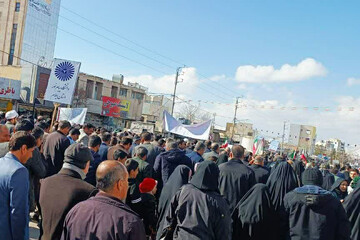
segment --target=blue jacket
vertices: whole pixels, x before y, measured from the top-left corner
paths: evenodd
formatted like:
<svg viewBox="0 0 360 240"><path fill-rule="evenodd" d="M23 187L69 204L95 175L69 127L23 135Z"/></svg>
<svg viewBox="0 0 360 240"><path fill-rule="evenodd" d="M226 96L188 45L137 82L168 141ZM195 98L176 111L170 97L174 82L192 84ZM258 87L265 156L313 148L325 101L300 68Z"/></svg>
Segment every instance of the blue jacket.
<svg viewBox="0 0 360 240"><path fill-rule="evenodd" d="M29 239L29 195L29 175L28 171L13 154L8 153L2 158L0 158L0 231L1 239L11 240L14 239Z"/></svg>
<svg viewBox="0 0 360 240"><path fill-rule="evenodd" d="M107 160L108 150L109 146L106 143L102 142L100 146L99 152L98 153L100 156L101 160Z"/></svg>
<svg viewBox="0 0 360 240"><path fill-rule="evenodd" d="M197 163L199 163L203 161L204 161L203 157L195 151L191 151L193 152L186 154L186 156L190 158L194 165Z"/></svg>
<svg viewBox="0 0 360 240"><path fill-rule="evenodd" d="M100 164L103 161L98 153L99 152L94 152L92 149L91 151L93 158L90 162L90 165L89 170L86 176L85 181L89 183L94 186L96 186L96 172L97 168Z"/></svg>

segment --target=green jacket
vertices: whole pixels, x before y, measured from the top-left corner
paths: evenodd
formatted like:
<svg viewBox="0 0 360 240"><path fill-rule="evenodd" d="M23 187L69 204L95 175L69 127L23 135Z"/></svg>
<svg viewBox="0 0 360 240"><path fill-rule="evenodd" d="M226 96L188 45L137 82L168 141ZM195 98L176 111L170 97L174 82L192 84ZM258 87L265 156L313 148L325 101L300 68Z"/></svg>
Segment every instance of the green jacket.
<svg viewBox="0 0 360 240"><path fill-rule="evenodd" d="M151 165L145 161L141 159L138 157L131 158L139 163L139 172L136 178L137 182L140 184L143 180L145 178L152 178L153 176L153 169Z"/></svg>

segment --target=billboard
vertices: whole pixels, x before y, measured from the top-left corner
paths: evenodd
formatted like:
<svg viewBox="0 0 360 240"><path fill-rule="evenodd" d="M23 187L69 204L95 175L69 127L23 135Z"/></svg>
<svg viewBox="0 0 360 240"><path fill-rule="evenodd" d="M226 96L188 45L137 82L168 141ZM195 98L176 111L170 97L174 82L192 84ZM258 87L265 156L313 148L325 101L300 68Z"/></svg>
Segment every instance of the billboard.
<svg viewBox="0 0 360 240"><path fill-rule="evenodd" d="M102 99L103 103L102 106L102 110L101 115L105 116L114 117L120 117L124 118L128 116L128 113L130 109L130 101L126 100L121 100L121 99L103 96Z"/></svg>

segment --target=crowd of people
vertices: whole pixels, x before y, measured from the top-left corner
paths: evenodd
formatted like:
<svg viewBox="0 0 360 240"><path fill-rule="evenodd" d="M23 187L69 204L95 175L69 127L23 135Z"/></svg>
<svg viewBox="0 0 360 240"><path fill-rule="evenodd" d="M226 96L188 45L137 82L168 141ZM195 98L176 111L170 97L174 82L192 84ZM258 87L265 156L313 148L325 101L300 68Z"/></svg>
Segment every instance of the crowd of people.
<svg viewBox="0 0 360 240"><path fill-rule="evenodd" d="M65 240L82 239L211 239L226 239L241 240L270 239L291 240L306 239L347 240L360 239L360 192L359 171L347 164L343 167L316 162L298 153L293 156L276 153L269 153L255 156L240 145L235 144L230 147L222 147L219 143L167 137L146 132L139 135L126 131L112 132L102 127L97 128L88 123L81 126L72 125L67 121L60 121L53 124L40 115L36 120L19 115L13 110L6 113L0 121L0 239L29 239L29 220L37 221L40 229L40 240L61 239Z"/></svg>

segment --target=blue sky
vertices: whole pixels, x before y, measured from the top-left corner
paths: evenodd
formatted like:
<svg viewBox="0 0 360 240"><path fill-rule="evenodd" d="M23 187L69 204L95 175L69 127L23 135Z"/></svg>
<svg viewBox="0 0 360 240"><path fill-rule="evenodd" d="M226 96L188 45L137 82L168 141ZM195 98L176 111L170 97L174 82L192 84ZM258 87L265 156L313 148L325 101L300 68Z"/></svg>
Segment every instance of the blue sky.
<svg viewBox="0 0 360 240"><path fill-rule="evenodd" d="M82 62L82 71L109 78L115 73L122 73L131 80L136 79L152 90L153 81L162 81L164 76L172 77L178 64L147 51L99 28L70 13L67 8L131 40L195 69L194 78L187 80L198 84L183 84L179 86L179 94L191 100L205 99L220 102L234 102L235 95L243 95L250 100L259 101L274 100L280 105L291 103L300 106L334 106L358 103L360 84L347 85L347 78L360 79L359 65L360 41L360 18L358 12L360 1L201 1L121 1L109 0L105 1L63 0L59 21L59 28L69 31L122 55L161 71L157 72L127 60L76 38L60 30L58 32L55 57L77 60ZM341 121L351 121L355 128L359 113L353 112L350 119L339 118L338 114L319 116L319 113L305 113L299 112L286 114L270 111L258 114L267 118L256 117L250 112L244 111L243 118L249 118L257 126L281 131L282 120L290 119L292 122L317 125L320 138L335 137L343 138L350 143L355 142L356 138L344 133L340 125L334 130L332 125L322 127L324 117ZM286 64L295 66L307 58L312 58L326 69L326 74L314 74L296 81L280 82L268 81L265 76L260 83L241 83L235 79L237 67L246 65L260 66L272 66L275 70ZM119 44L125 45L171 66L170 68L123 48ZM115 42L104 39L68 21L64 17L69 18L76 23L81 24L105 36ZM204 109L231 116L227 109L224 113L210 105L202 105ZM216 83L204 80L198 73L207 77L222 76ZM211 92L221 89L221 98L198 88L199 85ZM217 123L224 126L225 120L219 119ZM272 121L273 114L279 117ZM158 88L154 91L167 90ZM145 75L152 78L141 78ZM303 119L297 119L300 114ZM217 85L227 86L222 88Z"/></svg>

